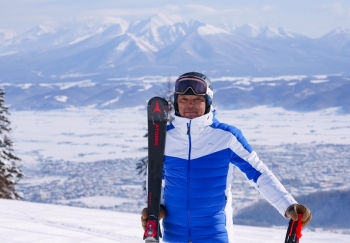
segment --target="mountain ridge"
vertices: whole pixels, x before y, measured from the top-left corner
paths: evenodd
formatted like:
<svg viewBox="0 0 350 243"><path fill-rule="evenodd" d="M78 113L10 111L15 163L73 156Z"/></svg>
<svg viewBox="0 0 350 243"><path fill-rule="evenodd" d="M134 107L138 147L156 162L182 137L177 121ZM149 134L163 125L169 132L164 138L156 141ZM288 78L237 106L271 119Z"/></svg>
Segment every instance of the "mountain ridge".
<svg viewBox="0 0 350 243"><path fill-rule="evenodd" d="M184 21L161 14L157 14L143 20L130 23L120 18L107 21L101 20L76 27L78 25L66 26L62 28L48 27L41 25L11 38L3 39L0 43L0 80L7 82L42 82L42 77L33 75L33 71L41 73L45 78L45 82L54 81L47 78L54 75L58 76L67 75L75 72L84 73L97 73L102 81L107 77L112 78L129 76L138 77L153 75L177 75L185 70L204 70L208 76L250 76L307 75L345 73L349 73L350 61L350 30L340 27L319 38L311 38L285 29L281 27L259 26L248 24L237 26L226 24L216 26L195 20Z"/></svg>
<svg viewBox="0 0 350 243"><path fill-rule="evenodd" d="M99 80L99 76L93 73L84 75L78 73L68 76L51 77L56 83L25 83L21 84L11 83L5 83L1 84L5 88L7 105L12 109L19 110L39 110L62 109L76 107L93 107L97 109L114 109L139 106L145 107L147 100L156 95L162 95L166 91L171 92L171 88L176 77L148 76L137 78L128 77L109 79L103 82ZM350 96L346 95L350 92L350 78L342 75L319 75L315 76L300 76L254 77L227 77L211 78L214 94L213 104L215 108L226 109L244 109L258 106L281 107L288 110L303 112L315 111L333 107L337 107L340 113L350 113Z"/></svg>

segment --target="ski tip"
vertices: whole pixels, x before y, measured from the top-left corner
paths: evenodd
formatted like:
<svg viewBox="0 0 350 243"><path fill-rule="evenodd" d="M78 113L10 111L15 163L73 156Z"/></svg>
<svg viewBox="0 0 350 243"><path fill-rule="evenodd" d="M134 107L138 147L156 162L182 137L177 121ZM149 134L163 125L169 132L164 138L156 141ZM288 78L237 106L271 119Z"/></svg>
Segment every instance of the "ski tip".
<svg viewBox="0 0 350 243"><path fill-rule="evenodd" d="M163 98L156 96L152 98L148 101L148 105L150 105L154 103L156 101L161 102L161 105L162 103L165 107L166 106L168 105L168 101Z"/></svg>

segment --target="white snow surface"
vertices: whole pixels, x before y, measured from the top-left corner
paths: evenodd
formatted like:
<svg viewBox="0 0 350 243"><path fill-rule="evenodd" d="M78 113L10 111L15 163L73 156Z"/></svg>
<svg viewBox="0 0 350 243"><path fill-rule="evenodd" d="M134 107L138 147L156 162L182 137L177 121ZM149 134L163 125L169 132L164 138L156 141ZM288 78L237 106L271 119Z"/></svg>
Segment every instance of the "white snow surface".
<svg viewBox="0 0 350 243"><path fill-rule="evenodd" d="M207 23L207 25L199 27L197 31L198 31L199 34L203 36L208 35L224 34L231 35L230 33L224 30L219 28L212 25L208 25Z"/></svg>
<svg viewBox="0 0 350 243"><path fill-rule="evenodd" d="M76 162L91 162L110 159L133 158L139 158L147 155L143 148L147 146L147 140L144 136L147 131L147 121L145 107L112 110L74 109L43 111L11 111L12 138L16 142L15 151L26 167L34 166L41 160L62 160ZM0 243L38 243L45 242L56 243L129 242L143 242L142 237L143 232L140 226L140 215L110 211L17 201L0 200ZM292 143L303 144L308 143L325 144L350 144L350 115L341 115L336 108L306 113L287 111L280 108L272 108L262 106L254 108L241 110L217 110L217 118L222 122L234 125L243 131L245 136L252 145L276 145ZM263 228L234 225L234 231L236 243L278 243L283 242L286 228ZM301 243L341 243L350 242L350 235L338 234L317 229L315 233L306 228L303 232ZM92 197L79 198L91 206L98 205L107 206L125 202L126 198ZM54 180L63 179L52 176L41 180ZM29 183L42 183L34 180Z"/></svg>
<svg viewBox="0 0 350 243"><path fill-rule="evenodd" d="M43 159L89 162L112 159L131 158L140 158L147 155L146 149L141 149L147 146L147 140L144 136L147 132L147 123L146 112L143 107L112 110L80 109L55 110L47 111L11 111L12 133L13 139L16 143L15 152L26 164ZM241 110L217 110L217 118L222 122L233 125L241 129L248 141L253 145L276 145L292 143L303 144L307 143L326 144L350 144L350 115L339 115L336 108L327 109L315 112L302 113L286 111L281 108L272 108L262 106L254 108Z"/></svg>
<svg viewBox="0 0 350 243"><path fill-rule="evenodd" d="M56 96L54 97L57 101L65 103L68 99L68 97L66 96Z"/></svg>
<svg viewBox="0 0 350 243"><path fill-rule="evenodd" d="M143 233L141 226L139 214L124 213L111 211L82 208L48 204L43 204L19 201L0 199L1 216L0 219L0 242L3 243L103 243L143 243L142 237ZM268 228L234 225L235 243L280 243L284 241L286 228ZM302 237L300 241L304 243L346 243L350 242L350 235L338 234L320 231L312 232L305 229Z"/></svg>

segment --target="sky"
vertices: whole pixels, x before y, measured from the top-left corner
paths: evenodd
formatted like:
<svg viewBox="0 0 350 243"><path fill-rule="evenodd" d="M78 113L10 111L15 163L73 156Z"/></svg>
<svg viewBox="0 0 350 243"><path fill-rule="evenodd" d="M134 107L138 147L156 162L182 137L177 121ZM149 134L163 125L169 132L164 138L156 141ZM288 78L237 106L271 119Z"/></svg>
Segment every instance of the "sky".
<svg viewBox="0 0 350 243"><path fill-rule="evenodd" d="M350 29L350 0L344 0L250 0L215 0L194 0L190 1L180 0L128 0L98 0L49 0L0 0L0 31L5 32L7 36L23 32L40 24L67 24L67 21L85 21L89 19L109 16L120 17L129 21L143 20L157 13L161 13L171 16L178 16L185 20L195 19L210 24L228 23L234 25L242 25L248 23L264 26L268 25L272 27L282 27L294 32L314 38L319 37L338 27L344 27Z"/></svg>

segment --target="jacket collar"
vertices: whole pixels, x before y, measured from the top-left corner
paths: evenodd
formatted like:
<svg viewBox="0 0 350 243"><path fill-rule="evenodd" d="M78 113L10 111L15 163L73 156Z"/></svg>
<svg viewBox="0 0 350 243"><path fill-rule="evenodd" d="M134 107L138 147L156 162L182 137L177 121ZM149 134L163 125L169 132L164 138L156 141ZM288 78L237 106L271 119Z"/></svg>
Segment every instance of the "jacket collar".
<svg viewBox="0 0 350 243"><path fill-rule="evenodd" d="M202 116L195 118L192 119L176 116L172 122L173 127L174 126L176 130L178 130L181 135L185 135L186 137L188 134L189 129L190 131L191 136L196 136L203 132L206 127L211 125L213 122L213 111L211 110L210 112Z"/></svg>

